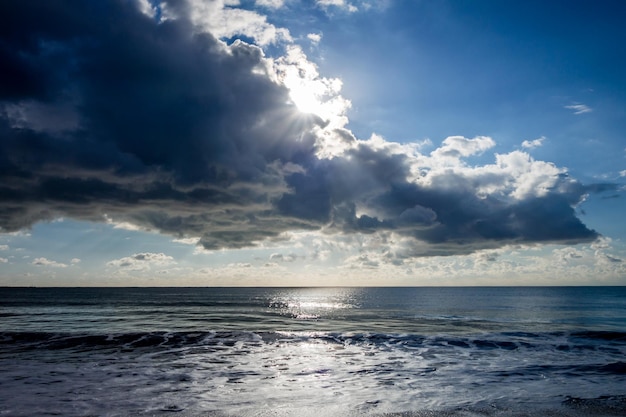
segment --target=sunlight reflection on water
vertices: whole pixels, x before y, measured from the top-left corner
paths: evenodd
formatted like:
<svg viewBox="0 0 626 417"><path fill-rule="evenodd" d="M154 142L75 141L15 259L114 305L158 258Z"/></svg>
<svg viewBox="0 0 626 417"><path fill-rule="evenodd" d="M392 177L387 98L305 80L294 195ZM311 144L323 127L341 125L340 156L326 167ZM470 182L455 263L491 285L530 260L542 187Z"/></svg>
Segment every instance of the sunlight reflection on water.
<svg viewBox="0 0 626 417"><path fill-rule="evenodd" d="M300 289L288 289L280 292L272 298L269 304L269 308L278 310L281 315L291 316L293 318L301 320L315 320L323 318L334 318L343 310L349 310L359 308L358 302L359 294L362 290L358 288L318 288Z"/></svg>

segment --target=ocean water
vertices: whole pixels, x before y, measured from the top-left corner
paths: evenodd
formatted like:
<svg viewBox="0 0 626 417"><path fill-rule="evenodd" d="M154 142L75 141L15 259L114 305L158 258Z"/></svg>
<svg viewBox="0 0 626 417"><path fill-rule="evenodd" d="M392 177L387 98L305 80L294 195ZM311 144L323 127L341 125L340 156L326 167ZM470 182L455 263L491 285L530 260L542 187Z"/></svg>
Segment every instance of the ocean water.
<svg viewBox="0 0 626 417"><path fill-rule="evenodd" d="M0 288L0 416L362 416L626 416L626 287L511 287L503 288Z"/></svg>

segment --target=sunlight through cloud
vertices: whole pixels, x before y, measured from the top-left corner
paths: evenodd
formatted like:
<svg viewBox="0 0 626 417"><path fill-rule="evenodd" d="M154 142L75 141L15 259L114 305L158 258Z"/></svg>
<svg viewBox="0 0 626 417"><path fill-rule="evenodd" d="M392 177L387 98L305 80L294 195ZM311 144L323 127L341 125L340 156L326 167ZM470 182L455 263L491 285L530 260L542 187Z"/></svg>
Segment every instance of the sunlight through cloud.
<svg viewBox="0 0 626 417"><path fill-rule="evenodd" d="M279 81L288 88L290 97L295 106L302 112L319 116L326 123L333 127L342 127L346 124L345 113L350 107L350 101L341 96L342 81L338 78L332 78L320 77L316 65L310 61L299 46L292 45L287 48L287 53L275 61L275 69Z"/></svg>

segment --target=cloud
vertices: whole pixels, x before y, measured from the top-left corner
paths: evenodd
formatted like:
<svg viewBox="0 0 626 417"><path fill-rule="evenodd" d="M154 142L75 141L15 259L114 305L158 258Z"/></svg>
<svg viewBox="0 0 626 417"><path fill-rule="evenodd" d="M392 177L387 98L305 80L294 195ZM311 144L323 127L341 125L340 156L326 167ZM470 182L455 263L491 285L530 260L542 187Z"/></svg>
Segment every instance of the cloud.
<svg viewBox="0 0 626 417"><path fill-rule="evenodd" d="M592 109L586 105L578 103L573 103L573 104L565 106L563 107L567 109L573 110L575 115L577 115L592 112Z"/></svg>
<svg viewBox="0 0 626 417"><path fill-rule="evenodd" d="M594 256L596 261L599 265L608 266L619 265L623 263L623 259L611 253L606 253L613 250L613 243L611 238L603 237L598 239L590 245L590 249L594 251Z"/></svg>
<svg viewBox="0 0 626 417"><path fill-rule="evenodd" d="M280 253L274 253L270 255L269 260L275 262L273 263L280 262L294 262L298 257L297 255L292 253L290 254L285 255Z"/></svg>
<svg viewBox="0 0 626 417"><path fill-rule="evenodd" d="M173 242L182 244L187 245L197 245L200 239L196 237L191 237L189 238L182 238L174 239Z"/></svg>
<svg viewBox="0 0 626 417"><path fill-rule="evenodd" d="M480 266L484 266L489 265L489 263L497 262L498 261L499 253L492 251L484 251L477 253L474 258L474 264Z"/></svg>
<svg viewBox="0 0 626 417"><path fill-rule="evenodd" d="M626 177L626 170L621 170L623 171L620 171L619 175L621 176L619 177Z"/></svg>
<svg viewBox="0 0 626 417"><path fill-rule="evenodd" d="M9 245L3 244L1 245L0 246L0 250L2 251L7 250L9 249Z"/></svg>
<svg viewBox="0 0 626 417"><path fill-rule="evenodd" d="M285 3L285 0L256 0L255 3L258 6L265 7L273 9L277 9L283 7Z"/></svg>
<svg viewBox="0 0 626 417"><path fill-rule="evenodd" d="M38 266L50 267L59 268L66 268L68 265L51 260L48 259L44 257L33 259L32 264Z"/></svg>
<svg viewBox="0 0 626 417"><path fill-rule="evenodd" d="M232 1L222 0L205 1L201 0L190 0L186 1L170 1L166 2L170 16L177 19L188 18L195 27L211 33L218 38L230 38L241 35L253 38L261 46L292 40L290 33L287 29L277 27L267 22L266 17L253 11L235 7ZM283 2L275 0L264 0L256 3L266 7L279 8Z"/></svg>
<svg viewBox="0 0 626 417"><path fill-rule="evenodd" d="M334 7L345 10L349 12L354 12L358 11L358 8L349 2L345 0L316 0L317 4L324 8Z"/></svg>
<svg viewBox="0 0 626 417"><path fill-rule="evenodd" d="M342 158L334 158L287 180L294 192L284 196L278 205L284 212L328 224L327 231L334 229L347 233L379 233L390 238L397 236L411 238L406 247L394 256L414 256L459 254L516 243L580 242L594 240L598 234L583 225L575 215L574 208L590 190L567 175L565 171L549 163L532 159L529 155L519 151L498 155L494 164L474 167L467 165L460 156L481 152L494 142L490 139L482 137L471 139L455 137L445 141L442 147L432 152L430 156L401 153L391 143L386 149L362 140Z"/></svg>
<svg viewBox="0 0 626 417"><path fill-rule="evenodd" d="M320 33L309 33L308 35L307 33L307 37L313 44L318 45L322 38L322 34Z"/></svg>
<svg viewBox="0 0 626 417"><path fill-rule="evenodd" d="M245 269L250 268L253 266L249 263L231 263L226 266L227 269Z"/></svg>
<svg viewBox="0 0 626 417"><path fill-rule="evenodd" d="M0 81L0 227L3 232L17 231L60 217L108 223L120 229L160 231L185 244L194 240L205 250L250 247L300 231L320 232L320 239L340 242L372 240L385 250L383 258L357 258L351 263L365 267L421 256L465 254L514 244L567 243L590 242L599 235L577 219L574 207L597 188L581 184L552 163L535 160L522 151L493 155L492 163L472 166L472 161L495 146L494 138L450 136L429 154L420 153L420 144L399 144L375 135L362 141L346 128L349 102L340 95L341 80L321 77L300 47L293 45L287 32L269 24L262 15L235 7L234 2L167 1L158 6L112 0L103 12L98 2L70 1L65 3L28 1L0 2L0 58L6 75ZM141 253L108 262L108 266L130 269L173 263L173 259L163 254ZM259 46L240 40L219 40L243 35L262 45L285 42L284 55L268 58ZM332 256L331 246L316 245L316 256L324 260ZM315 111L308 114L298 109L295 90L301 98ZM346 6L345 2L320 2L320 6Z"/></svg>
<svg viewBox="0 0 626 417"><path fill-rule="evenodd" d="M298 219L275 220L271 212L272 202L285 192L284 175L298 167L298 159L310 156L316 147L312 129L318 122L303 117L289 102L288 91L262 72L266 63L260 48L240 42L226 46L207 33L196 34L194 24L183 18L157 23L122 2L112 2L109 12L114 26L102 19L93 3L76 2L75 7L42 7L47 14L40 36L59 46L48 51L43 41L34 46L28 42L32 31L28 1L17 5L2 4L3 16L12 16L4 27L14 39L3 59L21 74L0 87L3 102L42 101L71 90L81 105L74 110L81 121L80 128L69 132L44 131L13 126L8 116L1 119L3 180L0 224L5 231L19 230L38 221L63 216L99 221L106 215L120 227L159 230L183 237L185 230L196 236L212 231L205 241L205 246L243 246L293 227L310 227ZM91 16L98 22L86 28L83 21ZM76 67L68 68L68 61L81 62ZM29 67L47 69L40 73ZM245 224L252 226L239 233Z"/></svg>
<svg viewBox="0 0 626 417"><path fill-rule="evenodd" d="M598 257L598 261L602 263L621 263L624 261L620 258L619 258L606 254L600 254L596 257Z"/></svg>
<svg viewBox="0 0 626 417"><path fill-rule="evenodd" d="M108 262L107 266L133 271L146 270L150 269L154 266L165 266L175 264L174 258L163 253L148 253L138 253L131 256L113 260Z"/></svg>
<svg viewBox="0 0 626 417"><path fill-rule="evenodd" d="M375 255L367 254L363 254L355 256L346 259L345 263L352 269L374 269L380 267L380 262Z"/></svg>
<svg viewBox="0 0 626 417"><path fill-rule="evenodd" d="M553 250L553 255L557 260L560 264L566 264L570 262L582 259L585 257L585 253L582 250L571 247L565 247L567 248L557 249Z"/></svg>
<svg viewBox="0 0 626 417"><path fill-rule="evenodd" d="M333 9L344 11L350 13L354 13L360 11L378 11L387 9L392 4L392 0L354 0L350 1L344 0L316 0L316 4L326 11L330 11Z"/></svg>
<svg viewBox="0 0 626 417"><path fill-rule="evenodd" d="M74 103L59 100L58 102L46 103L26 100L18 103L13 103L5 105L4 110L12 128L27 128L35 131L50 132L61 132L78 128L79 124L76 113L72 107Z"/></svg>
<svg viewBox="0 0 626 417"><path fill-rule="evenodd" d="M339 78L320 77L316 65L308 60L301 47L294 45L289 45L286 49L286 54L273 61L273 68L277 81L289 89L289 97L298 110L305 113L314 114L320 124L317 128L318 141L323 142L318 145L318 154L323 155L328 152L330 147L340 151L345 147L340 145L345 145L353 140L351 133L347 132L344 128L348 121L345 114L350 107L351 103L339 94L343 84ZM339 146L333 146L331 142L339 142Z"/></svg>
<svg viewBox="0 0 626 417"><path fill-rule="evenodd" d="M6 258L0 257L0 263L8 263L8 259Z"/></svg>
<svg viewBox="0 0 626 417"><path fill-rule="evenodd" d="M522 147L528 149L532 149L543 146L543 142L547 139L543 136L539 138L532 140L524 140L522 143Z"/></svg>
<svg viewBox="0 0 626 417"><path fill-rule="evenodd" d="M109 217L106 213L103 215L105 222L113 226L114 229L121 229L131 231L138 231L143 229L138 225L127 222L117 222Z"/></svg>
<svg viewBox="0 0 626 417"><path fill-rule="evenodd" d="M453 136L447 138L443 141L442 146L433 151L431 154L434 158L446 158L457 160L462 157L466 157L482 153L496 145L492 138L488 137L477 137L473 139L469 139L461 136Z"/></svg>

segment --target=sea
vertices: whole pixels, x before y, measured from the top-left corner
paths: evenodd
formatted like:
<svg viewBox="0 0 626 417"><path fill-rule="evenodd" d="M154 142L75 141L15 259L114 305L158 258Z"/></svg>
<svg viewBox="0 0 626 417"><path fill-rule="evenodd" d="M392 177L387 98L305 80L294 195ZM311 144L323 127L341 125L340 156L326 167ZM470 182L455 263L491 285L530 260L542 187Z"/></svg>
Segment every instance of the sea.
<svg viewBox="0 0 626 417"><path fill-rule="evenodd" d="M0 288L0 416L412 416L416 417L537 416L626 416L626 287L501 287L411 288Z"/></svg>

